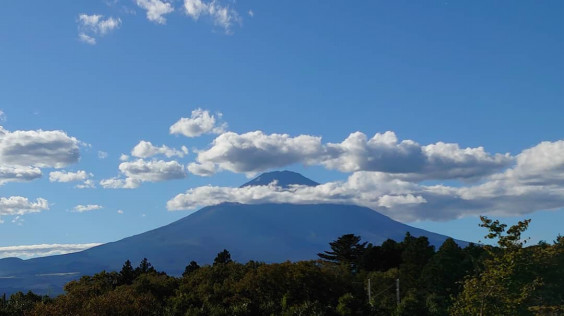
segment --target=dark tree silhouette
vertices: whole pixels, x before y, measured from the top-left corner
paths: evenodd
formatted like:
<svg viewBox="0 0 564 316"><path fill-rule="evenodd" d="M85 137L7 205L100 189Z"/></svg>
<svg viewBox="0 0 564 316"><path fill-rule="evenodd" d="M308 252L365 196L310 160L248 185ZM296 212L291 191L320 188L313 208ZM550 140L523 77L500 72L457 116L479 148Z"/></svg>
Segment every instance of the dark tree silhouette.
<svg viewBox="0 0 564 316"><path fill-rule="evenodd" d="M191 261L185 268L185 270L183 274L182 273L183 277L189 276L188 275L191 273L195 271L200 268L196 261Z"/></svg>
<svg viewBox="0 0 564 316"><path fill-rule="evenodd" d="M136 275L135 271L132 266L130 260L127 260L124 264L119 274L119 278L120 284L132 284L133 280L135 279Z"/></svg>
<svg viewBox="0 0 564 316"><path fill-rule="evenodd" d="M222 264L226 264L232 262L231 256L228 250L224 249L222 252L218 253L214 261L213 265Z"/></svg>
<svg viewBox="0 0 564 316"><path fill-rule="evenodd" d="M366 250L366 242L360 243L361 237L353 234L345 234L337 239L337 240L330 243L331 251L326 251L323 253L318 253L318 256L322 259L333 262L349 265L351 269L356 270Z"/></svg>
<svg viewBox="0 0 564 316"><path fill-rule="evenodd" d="M135 273L138 275L156 271L152 265L152 264L148 262L147 258L145 258L140 262L139 266L135 269Z"/></svg>

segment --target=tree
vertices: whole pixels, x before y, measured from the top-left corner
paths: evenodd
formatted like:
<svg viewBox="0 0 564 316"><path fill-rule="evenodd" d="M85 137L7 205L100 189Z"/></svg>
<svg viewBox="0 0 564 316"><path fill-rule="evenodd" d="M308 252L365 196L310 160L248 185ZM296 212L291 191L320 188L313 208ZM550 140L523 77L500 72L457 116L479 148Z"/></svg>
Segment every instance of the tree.
<svg viewBox="0 0 564 316"><path fill-rule="evenodd" d="M186 276L200 268L196 261L191 261L185 268L185 270L183 274L182 273L183 277L187 277Z"/></svg>
<svg viewBox="0 0 564 316"><path fill-rule="evenodd" d="M489 257L485 260L482 272L465 280L463 290L457 298L451 311L455 315L530 315L532 310L536 309L541 310L546 307L556 307L564 305L564 298L561 294L564 290L564 272L562 268L564 253L557 242L552 246L545 244L523 248L526 241L521 238L522 234L528 227L530 220L520 221L506 230L507 225L491 220L486 217L481 217L482 224L479 226L487 228L489 232L486 238L497 239L498 247L484 246Z"/></svg>
<svg viewBox="0 0 564 316"><path fill-rule="evenodd" d="M132 266L130 260L127 260L124 264L119 274L120 274L119 283L122 284L131 284L135 278L135 271Z"/></svg>
<svg viewBox="0 0 564 316"><path fill-rule="evenodd" d="M214 266L220 264L226 264L232 262L231 256L228 250L224 249L222 252L218 253L215 259L213 264Z"/></svg>
<svg viewBox="0 0 564 316"><path fill-rule="evenodd" d="M156 271L152 265L152 264L148 262L147 258L144 258L140 263L138 267L135 270L136 275L138 275L152 272L156 272Z"/></svg>
<svg viewBox="0 0 564 316"><path fill-rule="evenodd" d="M429 261L422 271L421 278L422 284L426 290L432 294L426 299L429 310L433 310L433 315L448 315L448 307L451 303L451 297L458 294L461 289L460 283L467 274L471 272L473 267L471 260L466 260L466 255L458 245L452 238L447 238L437 252Z"/></svg>
<svg viewBox="0 0 564 316"><path fill-rule="evenodd" d="M321 259L349 266L352 271L355 271L359 265L365 252L367 242L361 243L361 237L353 234L344 234L336 240L330 243L331 251L324 251L324 253L318 253L318 255Z"/></svg>
<svg viewBox="0 0 564 316"><path fill-rule="evenodd" d="M407 290L407 289L419 287L419 280L423 269L430 259L434 254L434 246L429 244L427 237L423 236L418 237L414 237L407 232L402 244L403 251L401 255L402 259L402 263L400 265L400 278L402 283L402 287Z"/></svg>

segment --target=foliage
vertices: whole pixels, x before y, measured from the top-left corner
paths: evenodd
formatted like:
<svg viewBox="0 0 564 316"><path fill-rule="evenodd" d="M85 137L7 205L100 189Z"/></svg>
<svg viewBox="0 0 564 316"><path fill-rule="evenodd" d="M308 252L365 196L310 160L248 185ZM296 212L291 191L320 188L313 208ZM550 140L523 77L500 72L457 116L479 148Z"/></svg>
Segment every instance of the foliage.
<svg viewBox="0 0 564 316"><path fill-rule="evenodd" d="M541 310L547 307L563 305L564 277L564 250L558 242L551 246L545 243L527 248L522 248L526 241L521 238L522 233L528 228L529 220L521 221L505 230L508 226L481 216L482 223L480 226L487 228L489 232L486 238L497 239L499 248L488 246L484 247L490 257L484 260L484 270L477 275L469 277L464 281L463 290L455 301L452 311L458 315L532 315L533 310Z"/></svg>
<svg viewBox="0 0 564 316"><path fill-rule="evenodd" d="M360 264L366 249L366 242L362 243L360 242L361 238L353 234L345 234L329 244L332 250L333 251L326 251L323 253L318 253L318 256L322 259L332 262L343 264L350 267L352 270L356 270Z"/></svg>
<svg viewBox="0 0 564 316"><path fill-rule="evenodd" d="M482 227L488 228L488 237L496 240L498 246L480 246L471 244L463 249L452 239L447 239L436 252L425 237L414 237L408 233L400 243L389 239L381 245L365 244L358 236L347 234L330 243L331 250L318 255L325 260L275 263L269 264L252 261L245 264L234 262L226 249L217 254L213 265L200 266L193 260L187 265L182 277L172 277L158 271L144 258L136 269L127 260L119 272L102 272L70 282L65 287L65 294L53 299L19 292L0 300L0 315L259 315L483 315L561 315L564 304L564 238L559 236L553 244L543 243L525 248L522 236L529 223L528 219L510 227L497 221L482 217Z"/></svg>
<svg viewBox="0 0 564 316"><path fill-rule="evenodd" d="M222 264L226 264L232 262L231 256L228 250L224 249L222 252L218 253L215 259L213 264L215 265Z"/></svg>

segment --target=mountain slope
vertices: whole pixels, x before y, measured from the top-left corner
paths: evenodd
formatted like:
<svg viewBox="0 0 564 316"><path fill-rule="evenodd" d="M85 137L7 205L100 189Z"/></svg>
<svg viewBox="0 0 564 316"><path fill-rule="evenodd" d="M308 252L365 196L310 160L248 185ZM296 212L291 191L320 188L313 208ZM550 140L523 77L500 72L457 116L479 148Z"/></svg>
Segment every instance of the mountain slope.
<svg viewBox="0 0 564 316"><path fill-rule="evenodd" d="M269 262L315 259L317 253L329 249L328 243L347 233L353 233L361 236L363 240L378 244L389 238L401 240L408 231L415 236L427 236L433 245L439 246L447 237L402 224L368 208L350 205L321 204L311 205L276 204L246 205L233 203L226 203L207 207L169 225L115 242L102 245L77 253L24 260L9 258L0 260L0 291L10 292L14 289L30 289L40 293L58 293L65 282L80 275L96 273L102 270L120 270L124 261L130 259L135 266L144 256L159 270L172 274L179 275L190 261L194 260L201 264L211 263L218 252L227 248L235 261L244 262L255 260Z"/></svg>

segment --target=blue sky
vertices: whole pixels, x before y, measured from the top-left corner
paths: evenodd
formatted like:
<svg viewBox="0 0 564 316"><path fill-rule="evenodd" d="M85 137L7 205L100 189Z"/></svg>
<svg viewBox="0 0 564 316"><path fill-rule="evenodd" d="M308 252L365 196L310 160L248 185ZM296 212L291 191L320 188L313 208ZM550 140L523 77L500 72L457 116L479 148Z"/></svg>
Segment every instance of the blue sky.
<svg viewBox="0 0 564 316"><path fill-rule="evenodd" d="M270 201L354 203L369 206L391 217L430 230L477 243L485 233L477 226L479 213L511 222L531 217L530 240L553 240L561 231L564 213L564 40L563 3L559 1L427 1L371 1L351 3L339 1L282 2L261 1L149 0L99 0L93 1L4 1L0 6L0 208L0 255L29 256L80 249L85 244L109 242L170 223L209 203L228 201L251 203ZM260 172L283 169L295 170L324 185L316 189L296 188L291 196L273 186L242 190L232 189Z"/></svg>

